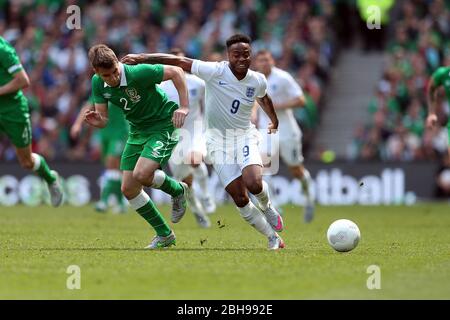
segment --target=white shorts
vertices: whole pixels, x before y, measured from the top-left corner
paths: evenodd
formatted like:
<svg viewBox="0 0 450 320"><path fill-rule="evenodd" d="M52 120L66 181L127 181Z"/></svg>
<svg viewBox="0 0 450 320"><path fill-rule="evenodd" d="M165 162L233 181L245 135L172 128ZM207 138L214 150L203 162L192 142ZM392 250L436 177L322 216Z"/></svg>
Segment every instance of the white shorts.
<svg viewBox="0 0 450 320"><path fill-rule="evenodd" d="M168 164L174 178L181 181L193 173L193 169L190 163L190 153L195 152L200 153L204 158L206 155L206 148L204 136L205 135L196 133L194 134L190 133L189 135L180 134L180 140L173 152Z"/></svg>
<svg viewBox="0 0 450 320"><path fill-rule="evenodd" d="M212 142L207 142L207 159L212 165L220 180L224 187L226 187L233 181L242 175L242 170L249 165L257 165L262 166L262 162L258 145L261 139L258 130L254 129L248 132L245 136L239 137L235 143L225 146Z"/></svg>
<svg viewBox="0 0 450 320"><path fill-rule="evenodd" d="M263 137L260 146L260 151L264 159L277 157L279 154L286 165L291 166L295 166L299 165L303 163L304 159L302 152L301 136L294 137L288 137L290 138L281 137L278 139L268 139L268 137ZM275 150L275 154L271 152Z"/></svg>

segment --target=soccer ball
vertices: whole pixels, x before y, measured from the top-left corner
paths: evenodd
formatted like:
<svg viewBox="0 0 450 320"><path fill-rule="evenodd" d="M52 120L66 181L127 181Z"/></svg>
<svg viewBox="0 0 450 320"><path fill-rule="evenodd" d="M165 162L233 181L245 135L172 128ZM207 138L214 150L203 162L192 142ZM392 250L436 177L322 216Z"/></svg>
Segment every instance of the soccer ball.
<svg viewBox="0 0 450 320"><path fill-rule="evenodd" d="M349 220L345 219L341 219L333 222L329 227L327 233L327 238L330 245L337 251L341 252L345 252L353 250L358 244L360 239L360 231L357 225L353 222Z"/></svg>

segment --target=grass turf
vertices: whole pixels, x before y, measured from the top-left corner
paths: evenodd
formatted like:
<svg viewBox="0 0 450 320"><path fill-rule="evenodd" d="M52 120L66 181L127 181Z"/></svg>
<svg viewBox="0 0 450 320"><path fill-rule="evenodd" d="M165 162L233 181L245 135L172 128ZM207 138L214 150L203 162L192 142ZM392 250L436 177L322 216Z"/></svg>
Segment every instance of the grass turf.
<svg viewBox="0 0 450 320"><path fill-rule="evenodd" d="M393 299L450 299L450 207L445 204L425 204L411 207L318 207L315 221L308 225L302 223L302 208L285 206L284 220L287 226L282 235L287 245L286 249L276 252L266 251L267 240L243 222L234 206L222 206L212 217L212 229L198 229L190 212L175 228L178 245L167 250L149 251L141 249L150 241L153 233L142 218L131 211L127 215L95 214L91 207L54 209L47 207L0 207L0 299ZM337 253L328 246L325 234L330 223L339 218L349 218L360 226L362 239L358 247L350 253ZM68 290L66 286L68 265L78 265L81 269L81 290ZM381 290L367 290L366 283L368 276L367 269L369 265L379 265L381 272Z"/></svg>

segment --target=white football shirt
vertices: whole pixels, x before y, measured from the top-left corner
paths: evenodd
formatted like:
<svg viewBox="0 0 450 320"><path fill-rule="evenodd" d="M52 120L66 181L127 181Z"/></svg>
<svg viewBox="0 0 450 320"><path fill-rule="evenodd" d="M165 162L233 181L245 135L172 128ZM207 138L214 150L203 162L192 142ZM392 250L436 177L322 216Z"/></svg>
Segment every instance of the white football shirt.
<svg viewBox="0 0 450 320"><path fill-rule="evenodd" d="M231 130L239 129L246 131L254 127L251 121L252 108L257 97L262 99L266 94L267 83L263 74L252 70L248 70L247 75L242 80L238 80L231 71L228 61L216 62L206 62L195 59L192 65L191 72L204 80L206 85L205 92L205 123L207 131L206 138L213 141L217 138L222 139L231 134Z"/></svg>
<svg viewBox="0 0 450 320"><path fill-rule="evenodd" d="M189 130L194 127L194 121L202 121L202 116L201 105L204 100L205 92L205 84L203 80L192 74L186 73L186 80L189 97L189 113L185 120L183 127L187 128ZM159 86L167 95L169 100L176 102L179 106L179 97L178 92L175 87L171 80L161 82Z"/></svg>
<svg viewBox="0 0 450 320"><path fill-rule="evenodd" d="M299 85L289 73L273 66L271 72L267 79L267 91L272 100L274 105L284 103L295 98L303 96L303 91ZM276 110L277 115L279 122L279 126L280 138L284 138L293 137L297 138L301 136L301 131L293 113L293 109L285 109L283 110ZM266 128L270 122L270 120L260 107L258 110L258 128Z"/></svg>

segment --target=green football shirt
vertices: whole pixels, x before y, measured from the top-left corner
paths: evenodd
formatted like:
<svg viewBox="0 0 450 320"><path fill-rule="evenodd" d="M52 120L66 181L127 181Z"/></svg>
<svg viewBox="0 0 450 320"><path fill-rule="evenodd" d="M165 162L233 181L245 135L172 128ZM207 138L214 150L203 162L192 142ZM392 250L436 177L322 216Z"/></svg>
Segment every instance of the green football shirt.
<svg viewBox="0 0 450 320"><path fill-rule="evenodd" d="M94 75L92 79L92 93L95 103L105 103L110 102L119 107L123 112L130 125L130 131L128 143L133 144L140 144L144 143L150 133L166 130L173 126L171 121L173 113L178 107L176 103L168 100L167 95L157 86L163 79L164 70L162 65L157 64L153 65L144 64L132 66L119 63L121 73L119 86L113 88L107 85L98 75Z"/></svg>
<svg viewBox="0 0 450 320"><path fill-rule="evenodd" d="M13 80L13 75L23 69L18 56L13 46L2 37L0 37L0 86L4 85ZM26 97L23 94L22 90L17 90L19 91L0 96L0 115L4 118L11 118L10 121L19 120L21 115L25 118L29 118L29 110Z"/></svg>

